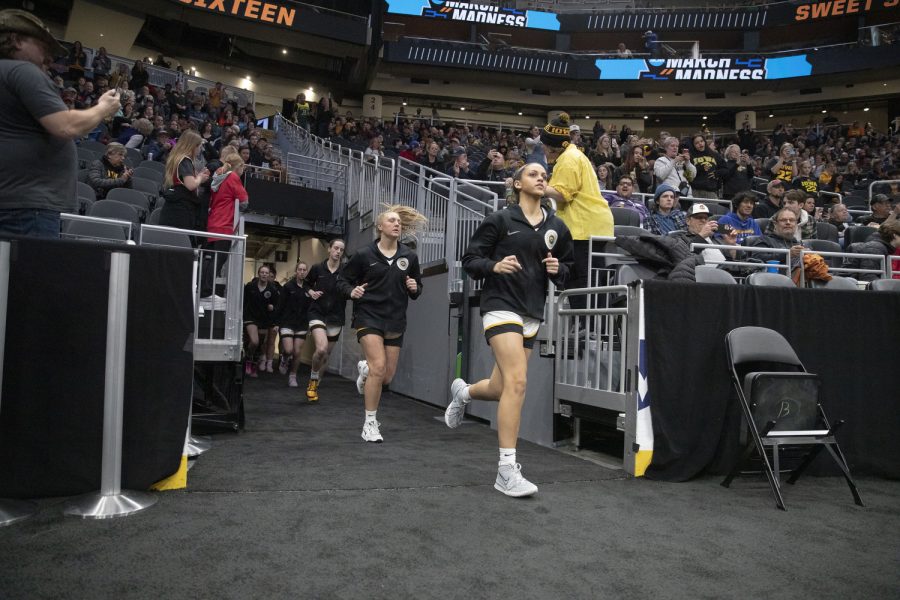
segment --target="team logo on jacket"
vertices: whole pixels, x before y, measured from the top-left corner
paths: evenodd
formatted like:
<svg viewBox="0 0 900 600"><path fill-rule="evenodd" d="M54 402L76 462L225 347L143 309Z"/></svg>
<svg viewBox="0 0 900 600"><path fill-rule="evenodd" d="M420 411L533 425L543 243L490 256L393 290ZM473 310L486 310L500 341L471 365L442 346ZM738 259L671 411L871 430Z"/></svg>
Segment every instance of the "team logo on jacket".
<svg viewBox="0 0 900 600"><path fill-rule="evenodd" d="M554 230L551 229L546 232L544 238L545 243L547 248L551 250L553 249L558 239L558 233Z"/></svg>
<svg viewBox="0 0 900 600"><path fill-rule="evenodd" d="M263 298L269 299L271 296L271 292L269 291L265 291L263 295L265 297Z"/></svg>
<svg viewBox="0 0 900 600"><path fill-rule="evenodd" d="M408 269L409 263L408 259L406 258L399 258L397 261L397 265L400 270L405 271Z"/></svg>

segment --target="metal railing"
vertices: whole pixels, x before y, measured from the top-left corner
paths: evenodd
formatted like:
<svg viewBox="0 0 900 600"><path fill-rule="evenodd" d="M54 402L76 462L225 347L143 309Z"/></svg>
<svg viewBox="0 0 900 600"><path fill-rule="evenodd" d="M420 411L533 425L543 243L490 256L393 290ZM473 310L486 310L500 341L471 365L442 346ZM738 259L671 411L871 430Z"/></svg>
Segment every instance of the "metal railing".
<svg viewBox="0 0 900 600"><path fill-rule="evenodd" d="M873 181L869 184L868 191L868 196L870 203L873 196L873 190L874 186L879 185L887 185L896 184L900 185L900 180L895 179L893 180L879 180Z"/></svg>
<svg viewBox="0 0 900 600"><path fill-rule="evenodd" d="M243 177L245 184L247 179L257 179L275 182L283 182L286 178L281 170L251 165L247 164L245 168Z"/></svg>
<svg viewBox="0 0 900 600"><path fill-rule="evenodd" d="M64 239L76 239L125 244L132 239L135 224L130 221L81 215L63 212L60 216L61 230L60 237ZM69 223L84 223L91 227L81 229L77 225L70 228Z"/></svg>

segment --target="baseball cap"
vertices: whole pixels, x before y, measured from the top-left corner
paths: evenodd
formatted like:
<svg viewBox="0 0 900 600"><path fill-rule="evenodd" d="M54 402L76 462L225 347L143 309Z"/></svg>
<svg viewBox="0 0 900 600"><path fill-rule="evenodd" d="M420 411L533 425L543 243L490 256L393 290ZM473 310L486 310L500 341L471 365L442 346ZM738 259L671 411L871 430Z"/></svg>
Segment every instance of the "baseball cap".
<svg viewBox="0 0 900 600"><path fill-rule="evenodd" d="M53 36L45 25L33 14L23 10L15 9L0 10L0 32L13 32L39 39L47 45L54 57L67 54L66 50Z"/></svg>
<svg viewBox="0 0 900 600"><path fill-rule="evenodd" d="M571 133L580 132L581 130L579 125L572 123L569 127L569 132Z"/></svg>
<svg viewBox="0 0 900 600"><path fill-rule="evenodd" d="M164 135L171 138L172 137L170 133L167 129L163 128L156 128L152 133L152 138L156 138L161 135Z"/></svg>
<svg viewBox="0 0 900 600"><path fill-rule="evenodd" d="M706 205L701 203L693 203L687 212L687 216L694 216L700 214L705 214L709 215L710 211Z"/></svg>

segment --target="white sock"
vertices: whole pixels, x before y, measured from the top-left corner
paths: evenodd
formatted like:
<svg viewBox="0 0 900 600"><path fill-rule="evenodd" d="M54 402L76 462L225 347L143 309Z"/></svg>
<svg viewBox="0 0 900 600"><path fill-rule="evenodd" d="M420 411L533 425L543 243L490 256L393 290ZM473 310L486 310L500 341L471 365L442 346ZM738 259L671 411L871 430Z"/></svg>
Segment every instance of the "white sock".
<svg viewBox="0 0 900 600"><path fill-rule="evenodd" d="M319 379L319 375L318 371L311 371L310 374L310 379L313 380L317 380Z"/></svg>
<svg viewBox="0 0 900 600"><path fill-rule="evenodd" d="M365 413L365 423L377 421L376 420L376 415L377 411L370 411L366 410Z"/></svg>
<svg viewBox="0 0 900 600"><path fill-rule="evenodd" d="M499 450L499 466L507 465L511 466L515 466L516 462L516 448L504 448L500 447Z"/></svg>
<svg viewBox="0 0 900 600"><path fill-rule="evenodd" d="M464 389L463 393L462 394L462 400L463 404L468 404L472 399L470 395L470 385L467 385Z"/></svg>

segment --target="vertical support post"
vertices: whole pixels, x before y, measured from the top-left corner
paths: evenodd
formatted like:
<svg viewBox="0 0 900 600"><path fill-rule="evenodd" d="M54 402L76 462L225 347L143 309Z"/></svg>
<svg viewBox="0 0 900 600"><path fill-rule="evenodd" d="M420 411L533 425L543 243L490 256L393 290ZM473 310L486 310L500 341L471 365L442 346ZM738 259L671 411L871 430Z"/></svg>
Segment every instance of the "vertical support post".
<svg viewBox="0 0 900 600"><path fill-rule="evenodd" d="M7 240L1 240L0 245L0 400L2 400L2 391L6 327L7 317L11 248L11 243ZM36 508L33 503L16 500L0 498L0 527L8 525L27 519L35 514Z"/></svg>
<svg viewBox="0 0 900 600"><path fill-rule="evenodd" d="M101 484L99 493L88 494L72 501L64 510L64 514L84 518L102 519L124 516L140 511L156 503L156 496L144 492L122 491L121 479L125 365L130 254L123 252L113 252L110 256L110 269L108 303L104 398L104 414L101 475Z"/></svg>

